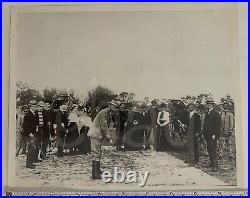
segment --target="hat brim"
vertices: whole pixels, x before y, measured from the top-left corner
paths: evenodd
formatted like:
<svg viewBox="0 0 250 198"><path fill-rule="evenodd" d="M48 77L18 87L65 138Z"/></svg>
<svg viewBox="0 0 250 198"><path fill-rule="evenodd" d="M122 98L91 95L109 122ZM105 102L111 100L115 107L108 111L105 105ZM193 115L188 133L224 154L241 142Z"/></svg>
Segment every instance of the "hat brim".
<svg viewBox="0 0 250 198"><path fill-rule="evenodd" d="M205 103L207 104L215 104L215 102L211 101L207 102Z"/></svg>
<svg viewBox="0 0 250 198"><path fill-rule="evenodd" d="M117 104L110 102L107 104L110 105L117 106Z"/></svg>

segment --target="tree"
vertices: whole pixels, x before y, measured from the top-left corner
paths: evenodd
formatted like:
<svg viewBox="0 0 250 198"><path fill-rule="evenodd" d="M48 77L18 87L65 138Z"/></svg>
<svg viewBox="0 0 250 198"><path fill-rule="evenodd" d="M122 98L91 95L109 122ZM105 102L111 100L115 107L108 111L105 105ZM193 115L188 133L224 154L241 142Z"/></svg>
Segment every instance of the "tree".
<svg viewBox="0 0 250 198"><path fill-rule="evenodd" d="M34 89L35 88L30 88L28 84L20 81L19 80L16 84L16 103L17 107L23 106L24 105L28 105L31 100L35 100L39 101L42 100L42 97L38 90Z"/></svg>
<svg viewBox="0 0 250 198"><path fill-rule="evenodd" d="M53 98L59 94L59 90L56 90L58 89L51 87L53 88L45 87L47 88L43 89L43 97L45 101L51 103L53 102Z"/></svg>
<svg viewBox="0 0 250 198"><path fill-rule="evenodd" d="M107 102L112 100L115 99L115 95L112 90L109 89L104 87L99 86L92 90L91 90L88 92L89 98L91 105L92 108L97 106L98 105L102 107L105 107L107 104Z"/></svg>

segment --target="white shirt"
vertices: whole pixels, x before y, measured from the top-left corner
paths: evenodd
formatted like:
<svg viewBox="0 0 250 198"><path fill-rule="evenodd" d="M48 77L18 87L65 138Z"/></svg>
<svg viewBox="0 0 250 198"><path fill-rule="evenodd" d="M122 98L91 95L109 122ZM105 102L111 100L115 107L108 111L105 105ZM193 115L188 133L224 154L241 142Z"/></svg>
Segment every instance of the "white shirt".
<svg viewBox="0 0 250 198"><path fill-rule="evenodd" d="M69 118L68 116L69 122L73 122L78 123L79 121L79 119L76 113L75 112L71 112L73 113L70 113Z"/></svg>
<svg viewBox="0 0 250 198"><path fill-rule="evenodd" d="M81 117L80 115L79 122L79 128L83 128L81 127L86 126L90 128L92 126L92 122L90 117L86 115L82 115Z"/></svg>
<svg viewBox="0 0 250 198"><path fill-rule="evenodd" d="M208 113L209 114L213 109L213 108L209 110Z"/></svg>
<svg viewBox="0 0 250 198"><path fill-rule="evenodd" d="M164 110L165 111L161 112L158 113L157 122L160 126L164 126L168 124L170 121L169 116L169 112L168 112ZM162 114L163 112L163 114L162 118L160 118Z"/></svg>
<svg viewBox="0 0 250 198"><path fill-rule="evenodd" d="M194 112L193 110L191 113L190 111L190 115L189 118L191 118L193 116Z"/></svg>
<svg viewBox="0 0 250 198"><path fill-rule="evenodd" d="M34 112L31 108L30 110L35 116L35 110Z"/></svg>

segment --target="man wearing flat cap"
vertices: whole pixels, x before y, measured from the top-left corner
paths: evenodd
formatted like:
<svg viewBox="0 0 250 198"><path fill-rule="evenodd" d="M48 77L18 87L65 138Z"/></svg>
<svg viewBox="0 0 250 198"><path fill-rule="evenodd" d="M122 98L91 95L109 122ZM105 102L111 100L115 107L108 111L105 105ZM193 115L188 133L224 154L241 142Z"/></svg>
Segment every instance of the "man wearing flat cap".
<svg viewBox="0 0 250 198"><path fill-rule="evenodd" d="M207 148L210 160L210 163L209 167L211 167L213 171L216 171L218 168L217 149L217 142L220 135L221 117L219 113L214 110L214 107L215 103L213 99L214 98L208 98L208 99L206 102L208 109L208 111L205 117L203 129L203 136L205 137L207 144Z"/></svg>
<svg viewBox="0 0 250 198"><path fill-rule="evenodd" d="M27 113L25 114L23 124L24 135L28 137L28 149L27 154L26 167L32 169L36 168L35 167L34 163L36 162L35 156L36 154L36 150L38 146L37 138L38 126L38 118L36 114L37 107L37 103L35 100L31 100L29 104L29 109Z"/></svg>
<svg viewBox="0 0 250 198"><path fill-rule="evenodd" d="M221 136L219 140L219 157L222 157L226 148L228 151L228 158L231 159L233 158L232 139L232 135L234 124L234 122L233 113L229 111L229 102L224 100L222 109L220 113L221 117Z"/></svg>
<svg viewBox="0 0 250 198"><path fill-rule="evenodd" d="M92 179L101 179L101 172L100 165L102 153L101 148L101 144L106 138L112 144L112 140L111 135L109 129L108 123L114 113L115 109L117 106L116 102L112 100L112 101L108 103L108 107L104 109L99 112L98 113L93 121L93 123L89 130L87 135L90 137L91 141L91 152L93 156L92 167Z"/></svg>

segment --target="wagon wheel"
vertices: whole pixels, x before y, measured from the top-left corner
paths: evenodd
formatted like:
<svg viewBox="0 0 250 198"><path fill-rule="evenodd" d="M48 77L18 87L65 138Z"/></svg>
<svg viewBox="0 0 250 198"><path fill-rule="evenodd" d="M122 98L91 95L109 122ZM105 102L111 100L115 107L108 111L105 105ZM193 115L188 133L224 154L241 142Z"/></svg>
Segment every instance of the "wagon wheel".
<svg viewBox="0 0 250 198"><path fill-rule="evenodd" d="M180 125L173 122L172 122L168 124L168 128L169 128L168 132L166 133L166 137L171 146L173 146L175 148L180 148L184 147L187 143L187 140L186 135L185 135L183 130L180 126Z"/></svg>

